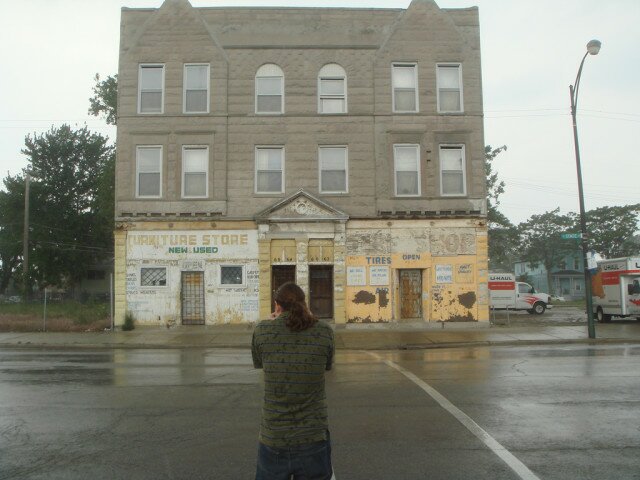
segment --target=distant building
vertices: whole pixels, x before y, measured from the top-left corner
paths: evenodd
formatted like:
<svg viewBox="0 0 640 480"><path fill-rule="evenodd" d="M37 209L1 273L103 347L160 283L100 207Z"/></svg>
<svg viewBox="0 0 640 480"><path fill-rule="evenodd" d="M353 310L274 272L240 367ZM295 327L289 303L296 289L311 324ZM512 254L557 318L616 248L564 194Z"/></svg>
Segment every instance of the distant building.
<svg viewBox="0 0 640 480"><path fill-rule="evenodd" d="M526 262L516 262L514 267L516 276L519 277L525 276L532 285L539 291L563 297L567 300L584 298L584 274L582 252L576 252L565 255L558 265L551 270L551 285L549 285L547 270L541 263L534 267L530 264Z"/></svg>
<svg viewBox="0 0 640 480"><path fill-rule="evenodd" d="M414 0L406 9L193 7L185 0L166 0L159 9L122 9L119 71L116 184L115 281L117 323L130 311L141 323L213 324L257 321L272 312L272 292L285 281L296 281L307 292L312 311L339 324L349 322L454 321L488 321L486 197L478 8L440 9L432 0Z"/></svg>

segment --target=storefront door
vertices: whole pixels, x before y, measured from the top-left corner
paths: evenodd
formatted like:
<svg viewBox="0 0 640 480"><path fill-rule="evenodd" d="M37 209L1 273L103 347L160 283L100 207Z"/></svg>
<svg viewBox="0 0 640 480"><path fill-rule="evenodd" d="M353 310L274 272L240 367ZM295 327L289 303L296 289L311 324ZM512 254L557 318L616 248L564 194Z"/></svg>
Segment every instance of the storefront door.
<svg viewBox="0 0 640 480"><path fill-rule="evenodd" d="M309 268L309 306L311 311L319 318L333 318L333 265L311 265Z"/></svg>
<svg viewBox="0 0 640 480"><path fill-rule="evenodd" d="M204 289L204 272L200 271L183 271L181 275L181 303L182 325L205 325Z"/></svg>
<svg viewBox="0 0 640 480"><path fill-rule="evenodd" d="M280 286L285 283L290 282L295 282L295 265L272 265L271 289L272 287L271 304L271 311L273 312L275 308L274 299L275 293Z"/></svg>
<svg viewBox="0 0 640 480"><path fill-rule="evenodd" d="M422 272L418 269L404 269L399 271L400 295L400 319L422 319Z"/></svg>

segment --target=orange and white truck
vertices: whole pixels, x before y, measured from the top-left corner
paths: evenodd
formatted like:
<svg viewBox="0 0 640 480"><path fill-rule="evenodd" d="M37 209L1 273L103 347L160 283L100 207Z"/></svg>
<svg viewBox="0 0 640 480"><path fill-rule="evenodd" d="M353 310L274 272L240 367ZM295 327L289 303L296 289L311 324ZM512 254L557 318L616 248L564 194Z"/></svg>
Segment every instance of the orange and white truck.
<svg viewBox="0 0 640 480"><path fill-rule="evenodd" d="M517 282L514 274L508 273L489 273L488 285L490 301L490 308L497 310L525 310L531 314L543 314L547 308L551 308L549 295L545 293L536 292L534 287L524 282Z"/></svg>
<svg viewBox="0 0 640 480"><path fill-rule="evenodd" d="M628 317L635 317L640 321L640 256L602 260L597 263L597 272L591 277L593 309L598 322L609 322L613 316Z"/></svg>

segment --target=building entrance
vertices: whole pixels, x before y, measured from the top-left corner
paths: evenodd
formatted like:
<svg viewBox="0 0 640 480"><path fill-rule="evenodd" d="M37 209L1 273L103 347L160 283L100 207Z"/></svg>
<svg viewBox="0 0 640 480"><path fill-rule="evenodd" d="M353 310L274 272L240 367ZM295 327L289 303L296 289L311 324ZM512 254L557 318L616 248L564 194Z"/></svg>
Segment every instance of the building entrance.
<svg viewBox="0 0 640 480"><path fill-rule="evenodd" d="M418 269L403 269L399 271L400 297L400 319L422 319L422 271Z"/></svg>
<svg viewBox="0 0 640 480"><path fill-rule="evenodd" d="M272 265L271 286L272 291L271 296L271 312L275 311L275 306L274 299L275 293L279 287L285 283L290 282L296 282L295 265Z"/></svg>
<svg viewBox="0 0 640 480"><path fill-rule="evenodd" d="M204 291L204 272L200 271L183 271L181 274L181 303L182 325L205 325Z"/></svg>
<svg viewBox="0 0 640 480"><path fill-rule="evenodd" d="M333 318L333 265L311 265L309 268L309 302L310 310L319 318Z"/></svg>

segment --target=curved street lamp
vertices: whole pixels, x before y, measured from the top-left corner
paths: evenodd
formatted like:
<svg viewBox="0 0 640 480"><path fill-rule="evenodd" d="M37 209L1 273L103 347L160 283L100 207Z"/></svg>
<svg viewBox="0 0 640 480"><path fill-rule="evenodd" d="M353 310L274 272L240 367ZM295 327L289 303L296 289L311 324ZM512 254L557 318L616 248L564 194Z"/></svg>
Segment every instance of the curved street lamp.
<svg viewBox="0 0 640 480"><path fill-rule="evenodd" d="M583 257L583 262L588 329L588 334L589 338L595 338L595 328L594 323L590 276L588 268L587 259L588 252L585 209L579 148L578 136L576 119L578 95L582 70L585 60L588 55L597 55L601 47L601 42L597 40L590 40L587 45L587 51L584 55L580 64L574 85L570 85L571 111L573 126L574 141L576 162L578 183L580 212L581 236L581 242Z"/></svg>

